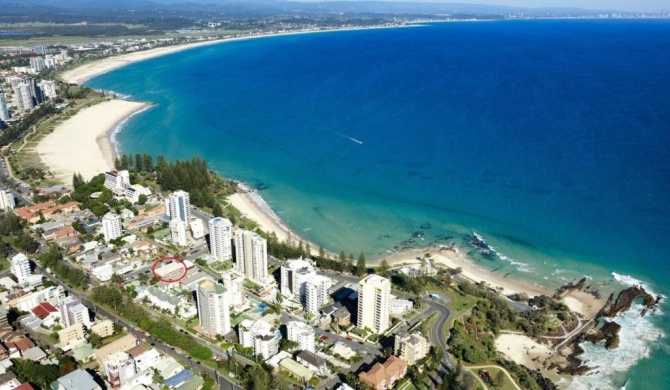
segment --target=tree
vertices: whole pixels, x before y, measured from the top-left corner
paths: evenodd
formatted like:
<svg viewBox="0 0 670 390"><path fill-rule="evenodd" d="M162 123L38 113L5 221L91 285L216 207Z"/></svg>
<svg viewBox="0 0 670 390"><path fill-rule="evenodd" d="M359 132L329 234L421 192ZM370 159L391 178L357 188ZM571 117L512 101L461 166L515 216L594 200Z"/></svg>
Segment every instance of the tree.
<svg viewBox="0 0 670 390"><path fill-rule="evenodd" d="M380 268L380 274L385 275L387 274L390 269L390 267L386 259L384 259L381 261Z"/></svg>
<svg viewBox="0 0 670 390"><path fill-rule="evenodd" d="M145 154L143 157L143 162L144 170L148 172L150 172L154 170L153 162L152 161L152 156L148 154Z"/></svg>
<svg viewBox="0 0 670 390"><path fill-rule="evenodd" d="M496 387L501 387L503 386L505 381L505 377L504 373L500 370L498 370L497 374L494 376L493 381Z"/></svg>
<svg viewBox="0 0 670 390"><path fill-rule="evenodd" d="M143 159L141 154L137 153L135 156L135 161L134 170L137 172L141 172L143 169Z"/></svg>
<svg viewBox="0 0 670 390"><path fill-rule="evenodd" d="M323 247L324 246L319 246L318 253L319 258L323 258L327 257L325 255L325 251Z"/></svg>
<svg viewBox="0 0 670 390"><path fill-rule="evenodd" d="M367 271L366 262L365 256L363 252L361 252L358 258L356 268L354 273L358 276L364 275Z"/></svg>
<svg viewBox="0 0 670 390"><path fill-rule="evenodd" d="M144 205L148 201L148 197L144 194L140 194L138 198L138 204L140 205Z"/></svg>

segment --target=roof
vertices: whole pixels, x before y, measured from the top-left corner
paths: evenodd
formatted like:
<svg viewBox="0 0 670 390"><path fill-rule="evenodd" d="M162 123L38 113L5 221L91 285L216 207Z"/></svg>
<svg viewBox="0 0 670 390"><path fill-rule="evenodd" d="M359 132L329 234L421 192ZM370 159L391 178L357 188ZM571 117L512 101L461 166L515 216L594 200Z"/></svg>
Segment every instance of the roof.
<svg viewBox="0 0 670 390"><path fill-rule="evenodd" d="M163 384L169 387L174 387L178 386L193 376L193 372L190 370L184 370L180 372L164 381Z"/></svg>
<svg viewBox="0 0 670 390"><path fill-rule="evenodd" d="M201 389L204 383L204 379L202 377L198 376L193 376L188 379L182 384L175 389L178 390L196 390Z"/></svg>
<svg viewBox="0 0 670 390"><path fill-rule="evenodd" d="M312 375L312 371L307 368L291 358L287 358L282 360L278 365L293 374L300 377L304 378L308 378Z"/></svg>
<svg viewBox="0 0 670 390"><path fill-rule="evenodd" d="M134 358L151 349L151 347L145 343L141 343L127 351L128 354Z"/></svg>
<svg viewBox="0 0 670 390"><path fill-rule="evenodd" d="M51 304L47 302L43 302L34 308L32 310L33 313L40 318L44 319L52 313L57 313L60 311L57 309Z"/></svg>
<svg viewBox="0 0 670 390"><path fill-rule="evenodd" d="M346 307L342 307L333 313L332 315L337 318L344 318L349 317L352 315Z"/></svg>
<svg viewBox="0 0 670 390"><path fill-rule="evenodd" d="M36 389L29 384L31 383L26 382L15 388L12 390L34 390Z"/></svg>
<svg viewBox="0 0 670 390"><path fill-rule="evenodd" d="M378 388L386 380L386 376L384 367L381 363L376 363L371 369L366 372L361 372L358 377L363 381L373 384Z"/></svg>
<svg viewBox="0 0 670 390"><path fill-rule="evenodd" d="M82 369L77 369L68 374L57 379L58 384L65 390L95 390L100 388L91 375L86 371Z"/></svg>
<svg viewBox="0 0 670 390"><path fill-rule="evenodd" d="M298 358L305 361L313 366L318 368L323 366L325 364L325 360L314 353L310 351L305 350L298 353L297 358Z"/></svg>
<svg viewBox="0 0 670 390"><path fill-rule="evenodd" d="M35 346L35 347L29 349L23 352L22 353L22 358L34 361L39 361L47 357L47 354L39 347Z"/></svg>
<svg viewBox="0 0 670 390"><path fill-rule="evenodd" d="M26 338L14 342L14 343L19 350L23 352L35 347L35 344L30 339Z"/></svg>

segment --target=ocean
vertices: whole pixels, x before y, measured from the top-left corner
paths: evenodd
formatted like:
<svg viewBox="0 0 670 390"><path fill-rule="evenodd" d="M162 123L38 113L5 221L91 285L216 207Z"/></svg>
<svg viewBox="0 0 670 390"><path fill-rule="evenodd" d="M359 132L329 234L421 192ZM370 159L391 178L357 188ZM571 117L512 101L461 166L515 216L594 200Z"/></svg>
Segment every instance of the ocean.
<svg viewBox="0 0 670 390"><path fill-rule="evenodd" d="M412 27L279 36L203 47L137 63L94 78L85 84L157 104L125 124L115 137L121 152L162 154L171 159L201 156L220 174L255 186L282 219L302 236L333 251L363 252L371 259L399 250L452 242L464 247L475 232L497 253L492 257L473 256L478 263L549 288L585 276L605 291L642 283L654 293L668 295L670 212L670 20L541 20L487 22L438 23ZM618 319L625 324L620 349L608 352L601 346L587 346L584 357L598 369L572 383L572 388L662 389L670 382L667 307L663 303L658 311L642 318L629 312Z"/></svg>

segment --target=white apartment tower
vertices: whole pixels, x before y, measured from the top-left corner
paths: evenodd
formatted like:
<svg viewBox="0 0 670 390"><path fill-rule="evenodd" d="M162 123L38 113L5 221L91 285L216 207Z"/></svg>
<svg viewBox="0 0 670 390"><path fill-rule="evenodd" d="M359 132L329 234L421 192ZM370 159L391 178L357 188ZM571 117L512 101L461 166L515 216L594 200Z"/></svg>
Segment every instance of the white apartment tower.
<svg viewBox="0 0 670 390"><path fill-rule="evenodd" d="M20 111L26 111L31 109L35 107L35 106L31 92L30 86L26 83L22 83L17 86L14 91L15 93L16 103Z"/></svg>
<svg viewBox="0 0 670 390"><path fill-rule="evenodd" d="M136 367L135 362L131 356L126 352L120 351L108 356L102 364L102 372L107 378L108 383L112 389L121 387L128 384L128 380L136 374Z"/></svg>
<svg viewBox="0 0 670 390"><path fill-rule="evenodd" d="M57 90L56 83L53 81L49 80L45 80L40 83L39 86L44 96L48 98L52 99L57 97Z"/></svg>
<svg viewBox="0 0 670 390"><path fill-rule="evenodd" d="M8 188L4 187L0 187L0 209L6 211L14 209L15 203L15 198L13 194Z"/></svg>
<svg viewBox="0 0 670 390"><path fill-rule="evenodd" d="M288 260L281 266L280 289L281 294L288 297L294 297L299 299L302 301L306 293L306 282L316 277L316 272L311 262L303 259L294 259L292 260Z"/></svg>
<svg viewBox="0 0 670 390"><path fill-rule="evenodd" d="M208 224L209 228L210 252L215 259L225 261L232 259L232 231L233 225L231 221L227 219L219 217L210 219Z"/></svg>
<svg viewBox="0 0 670 390"><path fill-rule="evenodd" d="M173 244L180 247L184 247L188 246L189 240L187 234L187 223L178 219L174 219L170 221L171 236Z"/></svg>
<svg viewBox="0 0 670 390"><path fill-rule="evenodd" d="M168 214L172 220L178 220L184 222L188 225L190 218L190 194L182 190L179 190L174 192L167 198L166 203L166 210Z"/></svg>
<svg viewBox="0 0 670 390"><path fill-rule="evenodd" d="M389 326L389 321L391 294L391 284L389 280L383 277L376 275L370 275L359 282L358 291L358 322L357 326L361 329L368 328L373 332L379 334L383 333Z"/></svg>
<svg viewBox="0 0 670 390"><path fill-rule="evenodd" d="M231 331L229 303L227 289L222 285L209 280L205 280L198 285L197 292L198 315L203 331L207 333L211 336L224 335Z"/></svg>
<svg viewBox="0 0 670 390"><path fill-rule="evenodd" d="M247 278L261 284L265 284L268 278L267 261L267 241L256 233L244 230L237 230L235 237L235 257L237 270Z"/></svg>
<svg viewBox="0 0 670 390"><path fill-rule="evenodd" d="M4 122L8 121L10 117L6 97L4 93L0 92L0 121L4 121Z"/></svg>
<svg viewBox="0 0 670 390"><path fill-rule="evenodd" d="M32 276L32 273L29 260L23 253L19 253L11 259L11 265L10 270L17 279L18 285L24 285L29 282L30 276Z"/></svg>
<svg viewBox="0 0 670 390"><path fill-rule="evenodd" d="M261 355L263 359L267 359L278 353L279 347L280 333L276 330L268 323L262 320L253 321L249 320L243 320L238 327L238 339L244 348L252 347L254 356Z"/></svg>
<svg viewBox="0 0 670 390"><path fill-rule="evenodd" d="M105 214L102 220L102 226L104 238L107 243L121 236L123 231L122 229L121 220L119 215L114 213L109 212Z"/></svg>
<svg viewBox="0 0 670 390"><path fill-rule="evenodd" d="M317 313L321 307L330 301L328 292L332 285L332 280L326 276L316 275L306 282L305 287L304 306L307 312L312 313Z"/></svg>
<svg viewBox="0 0 670 390"><path fill-rule="evenodd" d="M33 57L29 59L30 63L30 68L36 71L36 72L40 72L46 68L46 66L44 58L40 57Z"/></svg>
<svg viewBox="0 0 670 390"><path fill-rule="evenodd" d="M244 277L240 275L236 274L231 270L222 273L222 278L223 284L227 291L228 295L228 301L231 307L236 308L240 308L245 304L245 300Z"/></svg>
<svg viewBox="0 0 670 390"><path fill-rule="evenodd" d="M82 324L89 328L92 324L88 308L82 304L78 299L69 296L58 302L58 307L61 314L61 325L65 328L77 324Z"/></svg>
<svg viewBox="0 0 670 390"><path fill-rule="evenodd" d="M311 352L315 352L315 333L314 328L303 322L295 321L291 321L287 323L287 339L291 341L298 342L300 350L306 350Z"/></svg>

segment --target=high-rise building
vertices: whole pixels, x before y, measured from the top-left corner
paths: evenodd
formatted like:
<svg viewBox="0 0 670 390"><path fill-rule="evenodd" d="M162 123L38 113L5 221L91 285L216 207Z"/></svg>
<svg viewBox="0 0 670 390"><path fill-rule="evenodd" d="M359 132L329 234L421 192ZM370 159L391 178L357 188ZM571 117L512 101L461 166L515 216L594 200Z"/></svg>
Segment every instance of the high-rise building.
<svg viewBox="0 0 670 390"><path fill-rule="evenodd" d="M174 219L170 221L171 236L173 244L177 246L184 247L188 246L189 240L187 234L187 223L178 219Z"/></svg>
<svg viewBox="0 0 670 390"><path fill-rule="evenodd" d="M232 231L233 225L231 221L227 219L219 217L210 219L208 224L209 228L210 252L215 259L225 261L232 259Z"/></svg>
<svg viewBox="0 0 670 390"><path fill-rule="evenodd" d="M286 326L287 326L287 339L291 341L298 342L300 350L306 350L311 352L315 352L315 333L314 328L303 322L297 321L289 321Z"/></svg>
<svg viewBox="0 0 670 390"><path fill-rule="evenodd" d="M306 311L310 313L317 313L322 306L329 302L329 290L332 285L332 280L327 277L319 275L315 275L305 283L305 287L304 306Z"/></svg>
<svg viewBox="0 0 670 390"><path fill-rule="evenodd" d="M16 102L17 107L22 111L26 111L31 109L35 107L35 105L31 93L29 85L25 83L21 83L14 89Z"/></svg>
<svg viewBox="0 0 670 390"><path fill-rule="evenodd" d="M120 171L111 171L105 172L105 177L104 186L112 191L125 190L125 188L131 184L130 181L129 170L122 170Z"/></svg>
<svg viewBox="0 0 670 390"><path fill-rule="evenodd" d="M227 291L228 295L228 300L231 307L235 308L239 308L245 305L245 300L244 277L235 273L231 269L229 271L222 273L222 278L223 284Z"/></svg>
<svg viewBox="0 0 670 390"><path fill-rule="evenodd" d="M278 330L272 328L270 324L262 320L253 321L249 320L243 320L238 327L238 338L243 347L247 348L252 347L254 356L259 355L266 359L271 357L278 353L281 336Z"/></svg>
<svg viewBox="0 0 670 390"><path fill-rule="evenodd" d="M303 303L306 292L306 282L316 276L316 272L311 262L303 259L291 259L293 260L288 260L281 266L280 287L281 294L287 297L294 297L301 300Z"/></svg>
<svg viewBox="0 0 670 390"><path fill-rule="evenodd" d="M188 224L190 220L190 193L180 190L174 192L167 198L166 203L166 210L172 221L173 220L178 220L184 222Z"/></svg>
<svg viewBox="0 0 670 390"><path fill-rule="evenodd" d="M209 280L205 280L198 285L197 292L198 315L203 331L207 333L211 336L224 335L231 331L229 307L230 309L230 304L228 297L227 289L222 285Z"/></svg>
<svg viewBox="0 0 670 390"><path fill-rule="evenodd" d="M57 97L57 87L55 81L47 80L46 80L39 83L39 87L42 92L43 96L47 98L52 99Z"/></svg>
<svg viewBox="0 0 670 390"><path fill-rule="evenodd" d="M358 291L358 305L357 326L361 329L369 328L373 332L379 334L383 333L389 326L390 305L391 297L391 284L389 280L383 277L376 275L370 275L359 282Z"/></svg>
<svg viewBox="0 0 670 390"><path fill-rule="evenodd" d="M65 328L77 324L82 324L87 327L90 327L92 323L90 317L89 309L81 303L78 299L68 296L58 302L58 307L61 314L61 325Z"/></svg>
<svg viewBox="0 0 670 390"><path fill-rule="evenodd" d="M109 212L105 214L102 220L102 226L104 238L107 243L121 236L123 231L122 228L120 216L115 213Z"/></svg>
<svg viewBox="0 0 670 390"><path fill-rule="evenodd" d="M35 54L41 55L45 55L47 52L47 47L43 45L37 45L39 46L35 46L34 49Z"/></svg>
<svg viewBox="0 0 670 390"><path fill-rule="evenodd" d="M0 209L6 211L14 209L15 203L15 199L14 195L8 188L0 186Z"/></svg>
<svg viewBox="0 0 670 390"><path fill-rule="evenodd" d="M30 68L37 72L39 72L45 69L46 67L45 61L44 58L40 57L31 57L30 60Z"/></svg>
<svg viewBox="0 0 670 390"><path fill-rule="evenodd" d="M24 81L28 86L30 90L30 94L33 100L33 104L36 106L42 103L43 99L42 93L40 88L39 87L35 78L25 78Z"/></svg>
<svg viewBox="0 0 670 390"><path fill-rule="evenodd" d="M30 263L28 257L22 253L17 253L11 260L11 265L10 270L17 279L18 285L24 285L29 282L29 278L32 274Z"/></svg>
<svg viewBox="0 0 670 390"><path fill-rule="evenodd" d="M108 356L104 361L102 365L102 372L107 377L107 381L110 386L109 387L113 389L121 387L124 385L128 384L128 380L137 373L135 363L132 357L127 352L119 351Z"/></svg>
<svg viewBox="0 0 670 390"><path fill-rule="evenodd" d="M265 284L268 279L267 254L267 241L256 233L244 230L237 230L235 237L235 257L237 270L247 278L261 284Z"/></svg>
<svg viewBox="0 0 670 390"><path fill-rule="evenodd" d="M8 108L8 104L4 93L0 92L0 121L4 121L4 122L8 121L10 117Z"/></svg>

